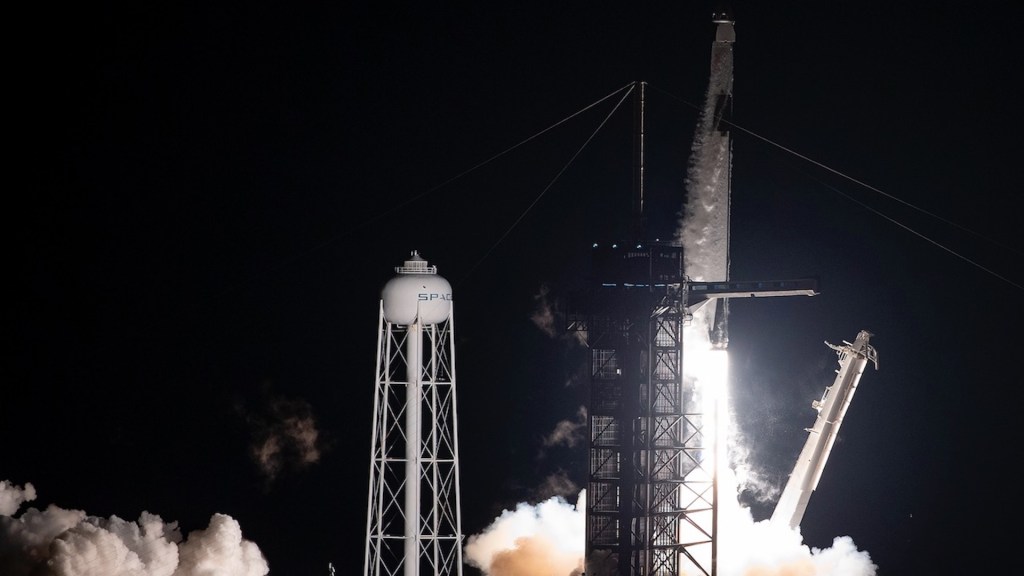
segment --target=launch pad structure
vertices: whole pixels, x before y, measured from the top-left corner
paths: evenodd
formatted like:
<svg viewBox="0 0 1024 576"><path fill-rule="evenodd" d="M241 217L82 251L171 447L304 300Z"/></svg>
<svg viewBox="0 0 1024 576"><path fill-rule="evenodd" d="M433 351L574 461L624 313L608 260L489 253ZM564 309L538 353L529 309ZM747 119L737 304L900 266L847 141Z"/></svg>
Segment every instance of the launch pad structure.
<svg viewBox="0 0 1024 576"><path fill-rule="evenodd" d="M579 308L568 315L568 326L590 349L590 397L588 413L589 432L585 546L586 574L594 576L678 576L681 561L708 576L714 576L717 553L717 480L714 455L719 441L715 420L695 382L684 374L684 334L696 308L727 298L802 295L816 295L816 282L812 279L742 282L692 282L683 275L683 248L659 243L640 243L622 247L594 247L595 284L577 303Z"/></svg>

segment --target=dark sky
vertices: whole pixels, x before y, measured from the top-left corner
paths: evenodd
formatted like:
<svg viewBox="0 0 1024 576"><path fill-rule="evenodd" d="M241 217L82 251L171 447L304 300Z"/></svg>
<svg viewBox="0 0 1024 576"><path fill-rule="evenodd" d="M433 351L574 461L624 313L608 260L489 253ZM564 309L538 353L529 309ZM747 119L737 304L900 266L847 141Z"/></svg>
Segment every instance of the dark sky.
<svg viewBox="0 0 1024 576"><path fill-rule="evenodd" d="M345 575L362 568L379 290L411 250L417 250L454 284L465 533L478 534L504 508L540 498L543 479L559 471L580 485L585 482L585 450L542 451L542 438L586 401L578 351L544 335L529 319L544 286L555 302L586 274L590 244L622 236L631 195L631 119L627 105L576 156L618 97L481 167L464 172L635 80L648 81L648 189L653 233L669 238L683 201L687 157L707 83L713 24L703 2L596 9L593 3L449 7L247 2L101 5L17 14L8 21L21 39L9 52L7 260L10 264L1 427L0 480L36 486L36 508L51 504L134 520L144 509L195 530L218 511L232 516L266 555L273 575L325 574L329 560ZM873 2L736 2L732 270L734 279L820 278L820 296L734 302L730 321L734 395L760 467L785 477L814 418L809 405L832 380L836 355L826 347L870 329L882 363L865 374L802 528L806 544L821 547L849 534L886 575L952 573L1005 554L1009 538L996 527L1021 515L1009 473L1018 443L1018 330L1024 317L1024 275L1019 210L1022 113L1018 44L1010 40L1024 22L1012 13L951 0L899 8ZM251 460L249 448L289 415L310 416L320 432L320 461L303 466L288 458L272 479Z"/></svg>

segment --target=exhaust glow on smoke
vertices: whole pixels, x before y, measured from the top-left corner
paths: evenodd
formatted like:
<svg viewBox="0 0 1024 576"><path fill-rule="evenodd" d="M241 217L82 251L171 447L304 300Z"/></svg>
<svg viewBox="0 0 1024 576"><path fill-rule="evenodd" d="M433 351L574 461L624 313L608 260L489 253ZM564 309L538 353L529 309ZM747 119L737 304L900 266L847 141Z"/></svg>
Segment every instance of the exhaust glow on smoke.
<svg viewBox="0 0 1024 576"><path fill-rule="evenodd" d="M583 571L585 516L585 490L580 492L575 506L570 505L560 496L553 497L535 506L522 502L513 510L506 510L481 534L470 537L465 548L466 561L491 576L577 576Z"/></svg>

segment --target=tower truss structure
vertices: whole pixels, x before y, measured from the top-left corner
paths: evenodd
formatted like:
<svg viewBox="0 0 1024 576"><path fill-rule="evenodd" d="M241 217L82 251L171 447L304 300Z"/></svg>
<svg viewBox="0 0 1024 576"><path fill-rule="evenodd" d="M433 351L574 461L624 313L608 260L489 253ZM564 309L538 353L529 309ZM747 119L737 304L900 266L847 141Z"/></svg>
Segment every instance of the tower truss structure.
<svg viewBox="0 0 1024 576"><path fill-rule="evenodd" d="M683 331L688 317L681 247L654 243L622 247L595 248L594 259L595 286L580 300L580 308L569 314L569 327L586 343L591 353L591 389L588 415L589 439L586 527L586 574L596 576L678 576L681 556L700 558L692 551L713 545L714 474L704 469L714 436L700 407L700 399L683 375Z"/></svg>

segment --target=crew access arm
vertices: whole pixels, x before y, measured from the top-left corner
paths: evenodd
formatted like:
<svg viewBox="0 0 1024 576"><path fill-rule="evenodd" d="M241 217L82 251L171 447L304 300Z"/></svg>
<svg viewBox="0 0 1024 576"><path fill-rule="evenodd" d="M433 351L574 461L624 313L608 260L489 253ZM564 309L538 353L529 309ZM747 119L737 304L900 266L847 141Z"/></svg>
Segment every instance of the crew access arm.
<svg viewBox="0 0 1024 576"><path fill-rule="evenodd" d="M790 280L691 282L685 282L686 305L689 312L693 312L714 300L715 309L712 315L712 323L709 334L712 345L722 350L728 347L728 299L733 298L792 296L798 295L811 296L817 295L817 280L812 278Z"/></svg>

